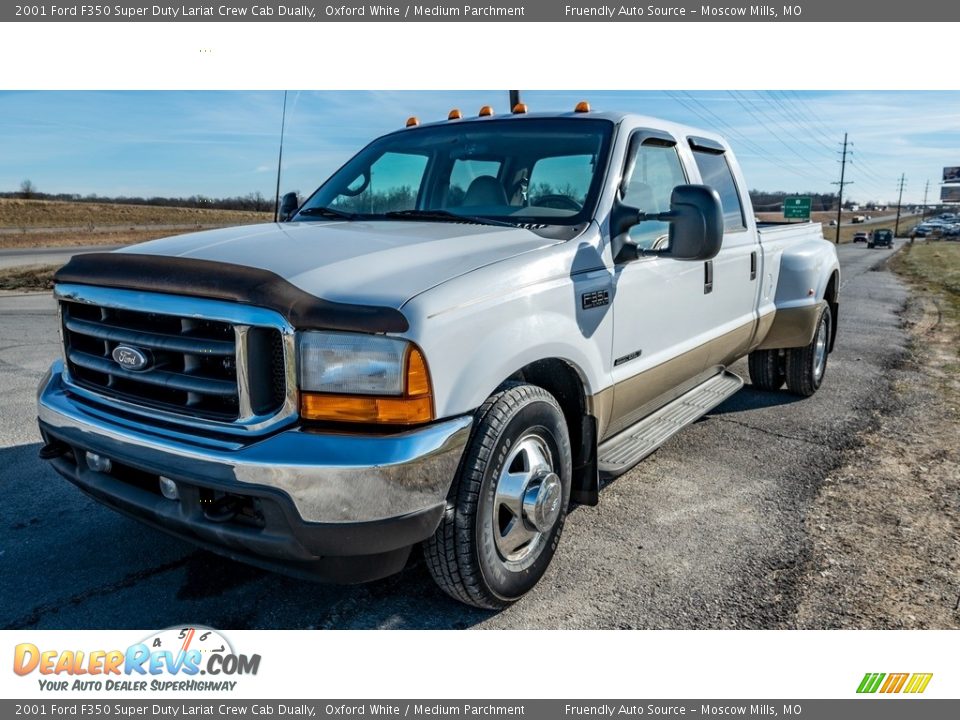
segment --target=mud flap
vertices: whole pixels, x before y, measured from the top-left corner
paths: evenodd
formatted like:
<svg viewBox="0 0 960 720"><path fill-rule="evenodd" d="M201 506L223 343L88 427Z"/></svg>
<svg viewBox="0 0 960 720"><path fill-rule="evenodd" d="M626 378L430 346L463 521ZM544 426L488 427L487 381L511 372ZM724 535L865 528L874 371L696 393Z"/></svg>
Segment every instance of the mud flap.
<svg viewBox="0 0 960 720"><path fill-rule="evenodd" d="M597 459L597 419L590 415L586 415L582 417L581 430L581 443L576 455L576 461L574 465L570 500L583 505L596 506L599 502L599 473Z"/></svg>

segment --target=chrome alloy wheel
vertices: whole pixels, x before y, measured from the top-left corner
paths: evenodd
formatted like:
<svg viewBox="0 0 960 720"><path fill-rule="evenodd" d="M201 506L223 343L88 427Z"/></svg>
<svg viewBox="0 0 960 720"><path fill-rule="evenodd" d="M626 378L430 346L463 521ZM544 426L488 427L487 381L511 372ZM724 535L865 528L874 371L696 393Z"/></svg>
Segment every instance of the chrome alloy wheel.
<svg viewBox="0 0 960 720"><path fill-rule="evenodd" d="M819 382L824 372L827 354L827 348L828 322L821 321L818 327L814 351L814 365L813 369L814 379Z"/></svg>
<svg viewBox="0 0 960 720"><path fill-rule="evenodd" d="M561 513L562 485L556 472L552 455L546 441L536 434L529 434L522 437L511 450L499 476L493 501L492 523L496 546L507 567L513 570L520 570L532 564L540 554Z"/></svg>

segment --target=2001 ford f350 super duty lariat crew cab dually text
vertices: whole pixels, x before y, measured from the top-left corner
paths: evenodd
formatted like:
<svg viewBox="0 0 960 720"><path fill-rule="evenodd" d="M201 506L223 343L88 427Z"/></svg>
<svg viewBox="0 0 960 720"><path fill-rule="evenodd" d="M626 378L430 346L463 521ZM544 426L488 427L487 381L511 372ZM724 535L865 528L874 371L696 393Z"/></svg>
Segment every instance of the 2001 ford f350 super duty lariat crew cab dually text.
<svg viewBox="0 0 960 720"><path fill-rule="evenodd" d="M758 227L735 156L722 137L648 117L590 110L582 103L574 113L465 117L409 127L372 141L299 207L285 196L282 222L194 233L72 259L55 277L64 349L37 391L43 456L63 476L109 507L228 556L294 574L344 582L372 580L399 571L419 543L435 581L452 597L480 607L500 608L520 598L541 579L557 548L569 503L598 503L600 477L622 474L682 428L737 391L743 382L726 367L747 354L753 386L810 396L821 385L837 326L839 271L836 251L813 223Z"/></svg>

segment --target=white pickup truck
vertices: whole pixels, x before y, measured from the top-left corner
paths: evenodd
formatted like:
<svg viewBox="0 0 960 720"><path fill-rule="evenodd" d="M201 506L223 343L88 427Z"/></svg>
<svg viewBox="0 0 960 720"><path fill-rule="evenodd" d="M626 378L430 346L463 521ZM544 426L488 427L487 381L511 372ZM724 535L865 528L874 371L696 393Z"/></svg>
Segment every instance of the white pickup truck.
<svg viewBox="0 0 960 720"><path fill-rule="evenodd" d="M600 477L621 474L743 385L726 367L747 354L753 387L808 396L820 387L836 333L840 271L834 246L823 239L819 224L758 225L734 154L719 135L648 117L591 110L584 103L571 113L493 115L491 111L403 129L372 141L299 206L287 195L280 222L195 233L132 246L116 252L75 256L55 277L64 350L37 390L43 459L93 498L141 521L231 557L300 576L346 582L373 580L401 570L418 543L436 583L455 599L485 608L502 608L534 588L555 554L570 502L597 504Z"/></svg>

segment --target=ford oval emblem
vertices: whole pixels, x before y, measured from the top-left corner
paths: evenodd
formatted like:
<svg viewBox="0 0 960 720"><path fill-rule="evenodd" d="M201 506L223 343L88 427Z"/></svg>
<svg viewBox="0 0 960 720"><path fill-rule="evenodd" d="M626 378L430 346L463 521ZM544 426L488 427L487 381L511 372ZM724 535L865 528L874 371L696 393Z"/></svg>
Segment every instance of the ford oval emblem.
<svg viewBox="0 0 960 720"><path fill-rule="evenodd" d="M127 345L119 345L112 351L112 357L114 361L124 369L135 371L142 370L147 367L149 360L145 352L135 347Z"/></svg>

